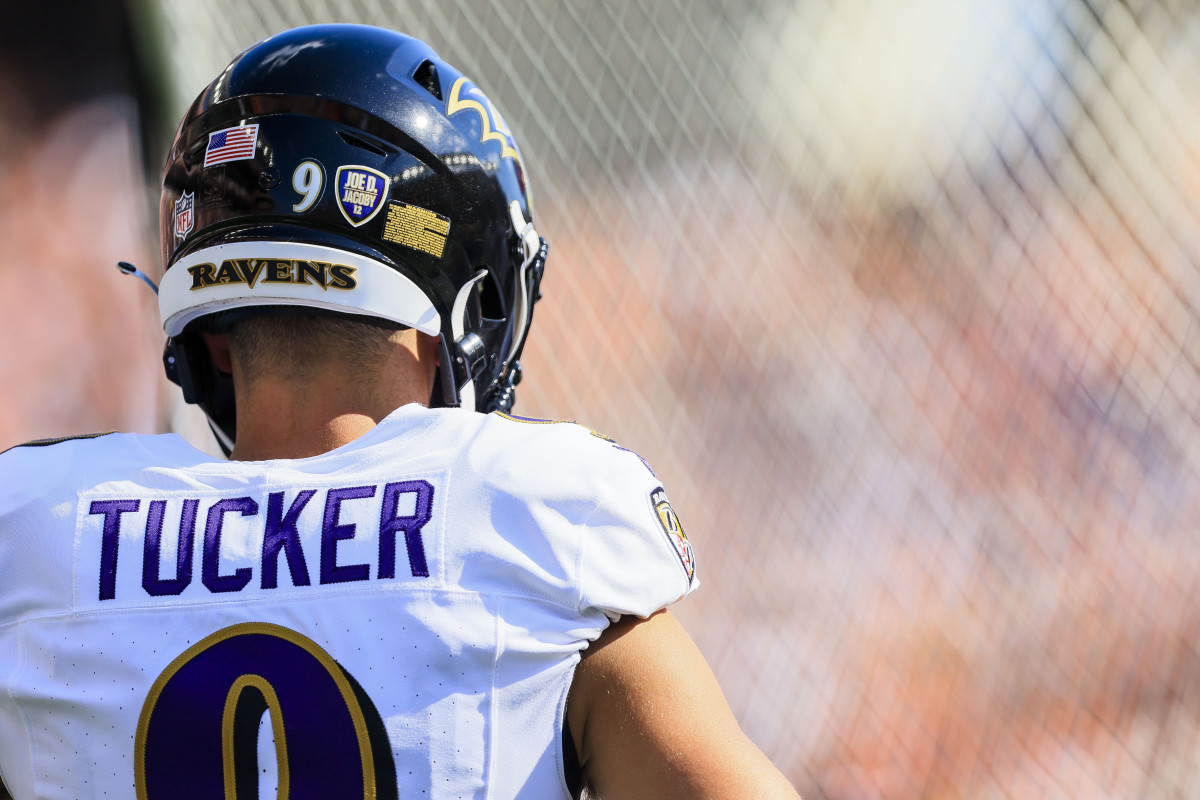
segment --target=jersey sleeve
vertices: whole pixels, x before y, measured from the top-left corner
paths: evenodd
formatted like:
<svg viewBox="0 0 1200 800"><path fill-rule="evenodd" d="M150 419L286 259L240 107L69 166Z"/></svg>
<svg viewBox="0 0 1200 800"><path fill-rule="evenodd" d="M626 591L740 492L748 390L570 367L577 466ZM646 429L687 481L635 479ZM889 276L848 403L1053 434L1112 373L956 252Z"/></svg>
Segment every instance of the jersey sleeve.
<svg viewBox="0 0 1200 800"><path fill-rule="evenodd" d="M693 549L660 481L641 457L606 437L578 424L536 420L491 414L458 474L474 476L470 489L457 495L466 520L485 515L498 534L483 545L489 557L464 559L462 581L497 591L516 591L552 600L592 624L628 615L647 617L687 595L698 586Z"/></svg>
<svg viewBox="0 0 1200 800"><path fill-rule="evenodd" d="M71 607L71 572L54 568L54 564L71 563L76 487L86 484L87 478L81 476L76 448L79 442L72 440L46 441L19 446L0 454L0 588L0 626L10 623L35 609L47 612Z"/></svg>
<svg viewBox="0 0 1200 800"><path fill-rule="evenodd" d="M626 451L618 461L624 468L607 474L596 482L597 504L584 526L580 570L580 608L602 610L611 620L626 614L646 617L686 596L699 585L693 549L662 485L635 455Z"/></svg>

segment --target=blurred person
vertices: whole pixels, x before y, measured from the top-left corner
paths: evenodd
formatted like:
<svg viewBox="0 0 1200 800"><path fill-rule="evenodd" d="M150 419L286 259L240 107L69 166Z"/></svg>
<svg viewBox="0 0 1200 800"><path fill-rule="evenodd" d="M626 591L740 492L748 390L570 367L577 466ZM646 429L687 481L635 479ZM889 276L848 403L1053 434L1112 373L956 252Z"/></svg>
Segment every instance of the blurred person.
<svg viewBox="0 0 1200 800"><path fill-rule="evenodd" d="M294 799L322 797L429 797L795 798L793 788L740 729L703 657L666 607L697 588L693 551L659 481L641 457L584 427L509 415L548 249L535 229L522 157L502 118L478 87L416 39L376 28L337 25L298 28L263 41L236 57L186 112L168 156L160 207L164 272L159 295L168 376L205 412L232 461L215 460L172 435L103 434L29 443L0 456L0 774L14 797L251 797L274 791Z"/></svg>
<svg viewBox="0 0 1200 800"><path fill-rule="evenodd" d="M150 310L153 298L147 293L133 293L111 264L118 258L140 257L149 250L148 217L138 149L139 69L132 55L131 36L121 0L101 0L87 4L73 4L68 15L56 4L6 3L0 40L0 239L6 245L0 257L0 334L6 345L0 352L0 450L32 438L115 428L148 432L159 430L161 399L167 388L159 367L161 350Z"/></svg>

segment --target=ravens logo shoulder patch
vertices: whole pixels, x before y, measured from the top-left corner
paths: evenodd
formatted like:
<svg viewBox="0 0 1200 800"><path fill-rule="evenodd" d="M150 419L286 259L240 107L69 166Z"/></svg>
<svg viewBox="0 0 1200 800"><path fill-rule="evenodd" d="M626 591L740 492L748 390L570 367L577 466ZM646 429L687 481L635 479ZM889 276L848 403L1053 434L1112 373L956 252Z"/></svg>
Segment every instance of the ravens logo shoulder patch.
<svg viewBox="0 0 1200 800"><path fill-rule="evenodd" d="M669 502L665 490L661 487L657 487L651 494L651 501L658 519L659 523L679 558L689 583L694 579L695 571L695 558L692 546L677 515Z"/></svg>

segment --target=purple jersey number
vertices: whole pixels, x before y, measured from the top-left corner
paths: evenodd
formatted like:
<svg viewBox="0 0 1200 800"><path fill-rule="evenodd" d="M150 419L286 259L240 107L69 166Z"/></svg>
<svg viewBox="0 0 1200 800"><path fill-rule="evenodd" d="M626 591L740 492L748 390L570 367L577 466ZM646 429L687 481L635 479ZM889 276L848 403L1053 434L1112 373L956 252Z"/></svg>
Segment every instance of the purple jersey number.
<svg viewBox="0 0 1200 800"><path fill-rule="evenodd" d="M244 623L211 634L176 658L153 684L143 707L136 736L135 781L138 800L155 800L223 797L248 800L258 795L257 739L262 714L269 710L274 729L280 794L292 800L314 800L331 797L376 800L398 797L394 767L380 716L361 688L318 644L289 629L268 623Z"/></svg>

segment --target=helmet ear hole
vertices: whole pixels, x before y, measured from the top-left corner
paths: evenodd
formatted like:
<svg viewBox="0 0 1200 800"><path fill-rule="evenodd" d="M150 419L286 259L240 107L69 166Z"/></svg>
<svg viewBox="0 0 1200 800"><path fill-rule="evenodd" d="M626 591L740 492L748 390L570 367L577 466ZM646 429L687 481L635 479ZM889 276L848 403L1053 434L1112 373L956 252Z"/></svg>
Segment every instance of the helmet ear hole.
<svg viewBox="0 0 1200 800"><path fill-rule="evenodd" d="M493 271L488 268L486 278L479 282L479 307L482 318L493 320L504 320L507 316L507 305Z"/></svg>

